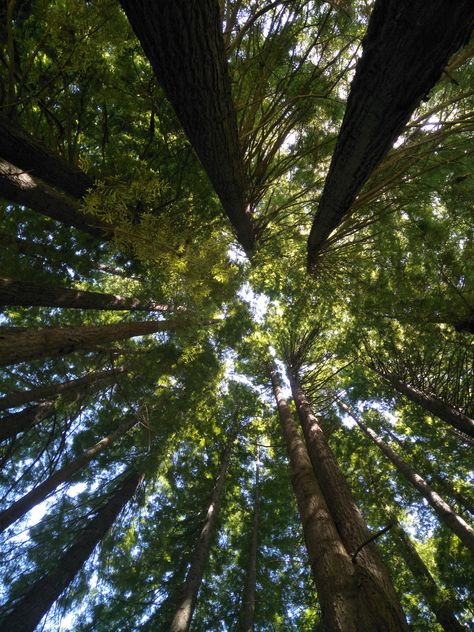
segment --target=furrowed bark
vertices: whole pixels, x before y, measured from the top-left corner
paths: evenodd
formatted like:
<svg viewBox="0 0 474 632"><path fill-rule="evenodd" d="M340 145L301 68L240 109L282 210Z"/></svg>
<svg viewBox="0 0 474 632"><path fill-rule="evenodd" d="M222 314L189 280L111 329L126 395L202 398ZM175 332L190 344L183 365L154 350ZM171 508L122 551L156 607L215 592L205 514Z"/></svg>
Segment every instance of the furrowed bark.
<svg viewBox="0 0 474 632"><path fill-rule="evenodd" d="M207 511L207 514L192 556L192 560L182 590L181 596L170 626L170 632L186 632L190 626L198 595L209 556L211 545L215 535L218 517L223 496L226 475L230 460L233 441L236 433L231 433L223 453L219 473L211 497L211 501Z"/></svg>
<svg viewBox="0 0 474 632"><path fill-rule="evenodd" d="M89 291L78 290L62 287L54 287L23 281L18 281L10 278L0 277L0 305L31 306L58 307L81 309L114 310L122 310L159 312L174 311L170 305L162 305L149 301ZM176 311L182 311L178 307Z"/></svg>
<svg viewBox="0 0 474 632"><path fill-rule="evenodd" d="M0 158L0 196L10 202L22 205L62 223L71 226L102 240L111 239L113 235L111 228L95 218L90 218L80 212L81 204L80 200L54 188L42 181L37 177Z"/></svg>
<svg viewBox="0 0 474 632"><path fill-rule="evenodd" d="M112 445L138 423L138 419L132 419L121 425L113 432L102 439L76 459L72 461L54 473L43 482L22 497L5 510L0 513L0 533L6 529L17 520L24 516L25 514L55 491L58 486L68 481L74 474L82 469L98 455Z"/></svg>
<svg viewBox="0 0 474 632"><path fill-rule="evenodd" d="M253 632L254 628L254 623L256 599L256 584L257 568L258 546L258 539L260 504L259 489L259 451L257 446L255 473L255 483L253 505L253 515L249 559L247 569L246 581L243 599L242 618L242 632Z"/></svg>
<svg viewBox="0 0 474 632"><path fill-rule="evenodd" d="M198 2L183 0L163 0L157 3L152 0L120 0L133 28L155 72L157 78L173 108L208 176L236 233L237 238L248 254L252 253L255 247L255 233L248 208L246 175L239 142L235 112L232 99L220 21L219 3L215 0L202 0Z"/></svg>
<svg viewBox="0 0 474 632"><path fill-rule="evenodd" d="M49 150L31 135L15 125L4 116L0 116L0 157L11 163L24 172L28 172L31 176L40 178L44 182L67 193L71 197L79 199L85 195L88 189L94 185L93 180L86 174Z"/></svg>
<svg viewBox="0 0 474 632"><path fill-rule="evenodd" d="M474 420L435 396L405 383L395 375L372 367L373 370L398 391L404 395L414 403L417 404L443 421L463 433L474 438Z"/></svg>
<svg viewBox="0 0 474 632"><path fill-rule="evenodd" d="M21 411L7 415L0 420L0 442L13 437L20 433L28 430L37 424L44 420L54 412L54 400L40 402L36 405L28 407Z"/></svg>
<svg viewBox="0 0 474 632"><path fill-rule="evenodd" d="M466 523L464 519L458 515L438 493L433 490L423 477L422 477L387 444L370 428L363 423L359 416L354 413L350 408L346 407L346 409L362 431L372 440L392 463L400 473L414 488L418 490L435 512L443 524L454 532L465 546L474 554L474 529Z"/></svg>
<svg viewBox="0 0 474 632"><path fill-rule="evenodd" d="M54 398L64 393L73 392L76 390L81 390L85 386L94 385L103 380L114 378L118 375L126 371L125 367L119 367L109 370L96 372L92 372L80 378L65 382L41 386L22 392L15 392L0 398L0 410L15 408L24 404L42 399L46 397Z"/></svg>
<svg viewBox="0 0 474 632"><path fill-rule="evenodd" d="M397 550L414 577L417 588L435 615L438 622L445 632L465 632L465 628L460 624L456 618L448 600L442 593L437 583L432 576L409 537L399 524L393 524L391 532L397 543Z"/></svg>
<svg viewBox="0 0 474 632"><path fill-rule="evenodd" d="M474 3L470 0L461 0L454 3L447 0L433 0L428 3L423 0L376 0L363 44L363 50L351 88L344 117L319 205L308 240L308 270L315 268L318 255L326 240L348 212L358 192L402 131L414 110L440 77L451 55L468 42L474 19Z"/></svg>
<svg viewBox="0 0 474 632"><path fill-rule="evenodd" d="M78 535L73 543L58 560L57 567L34 583L25 595L18 601L13 610L0 621L3 630L11 632L33 632L41 620L61 594L69 585L97 546L105 536L126 504L130 501L142 479L142 474L134 472L125 479L105 505L97 511L95 516Z"/></svg>
<svg viewBox="0 0 474 632"><path fill-rule="evenodd" d="M176 329L184 326L184 322L173 320L165 321L145 321L92 326L53 327L38 329L28 329L20 331L13 331L3 328L0 332L0 366L47 357L61 356L77 351L92 351L102 344L139 336Z"/></svg>
<svg viewBox="0 0 474 632"><path fill-rule="evenodd" d="M307 448L314 472L332 516L339 535L348 553L352 556L364 542L368 541L371 537L361 513L354 501L351 491L313 411L294 373L289 368L288 375L292 392ZM397 619L405 626L404 616L399 601L388 572L380 557L375 542L370 542L357 553L357 564L364 569L363 580L368 582L368 589L378 596L379 608L386 608L387 616L393 616L395 622Z"/></svg>

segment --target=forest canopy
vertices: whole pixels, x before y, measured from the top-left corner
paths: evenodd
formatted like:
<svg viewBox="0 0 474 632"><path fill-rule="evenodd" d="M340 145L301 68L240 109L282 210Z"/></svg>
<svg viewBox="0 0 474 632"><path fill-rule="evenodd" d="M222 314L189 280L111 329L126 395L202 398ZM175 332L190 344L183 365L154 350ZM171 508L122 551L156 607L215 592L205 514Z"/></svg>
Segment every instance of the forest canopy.
<svg viewBox="0 0 474 632"><path fill-rule="evenodd" d="M473 198L474 5L471 0L159 0L7 0L0 5L0 548L0 629L11 631L134 632L302 632L461 632L473 623L474 269Z"/></svg>

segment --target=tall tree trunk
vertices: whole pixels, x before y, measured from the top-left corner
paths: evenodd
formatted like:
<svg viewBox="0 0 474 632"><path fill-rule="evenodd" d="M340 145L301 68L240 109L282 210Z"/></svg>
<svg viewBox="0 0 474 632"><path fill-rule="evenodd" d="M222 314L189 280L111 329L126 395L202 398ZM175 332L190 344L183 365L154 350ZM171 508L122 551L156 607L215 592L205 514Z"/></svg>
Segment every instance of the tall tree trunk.
<svg viewBox="0 0 474 632"><path fill-rule="evenodd" d="M242 632L253 632L254 628L254 623L256 596L256 585L258 546L259 517L260 511L259 480L259 464L260 455L258 445L256 448L255 481L253 504L253 515L249 557L245 587L243 599L242 620Z"/></svg>
<svg viewBox="0 0 474 632"><path fill-rule="evenodd" d="M372 440L393 464L404 478L420 492L439 517L440 521L455 533L459 538L470 550L474 555L474 529L467 524L445 501L440 495L432 489L423 477L422 477L388 445L372 429L365 425L357 414L349 407L339 400L344 407L354 420L362 431Z"/></svg>
<svg viewBox="0 0 474 632"><path fill-rule="evenodd" d="M435 615L438 622L445 632L465 632L465 628L458 621L455 616L448 599L444 596L437 583L434 579L408 536L399 524L393 524L391 532L397 543L397 550L414 577L417 588Z"/></svg>
<svg viewBox="0 0 474 632"><path fill-rule="evenodd" d="M58 560L56 567L33 584L23 597L18 602L13 610L0 622L3 630L11 632L33 632L41 620L64 590L68 587L84 564L112 526L121 511L134 494L142 478L142 474L134 472L125 479L104 506L98 510L95 516L76 537L74 542Z"/></svg>
<svg viewBox="0 0 474 632"><path fill-rule="evenodd" d="M29 134L14 124L4 116L0 116L0 157L13 164L21 170L41 179L47 184L63 191L73 198L81 199L86 193L93 185L93 180L83 172L52 152Z"/></svg>
<svg viewBox="0 0 474 632"><path fill-rule="evenodd" d="M104 310L124 310L158 312L173 311L173 307L169 305L158 304L152 301L148 301L135 298L128 298L116 295L85 291L62 287L56 287L24 281L18 281L10 278L0 277L0 305L57 307ZM183 308L176 308L176 311L183 311Z"/></svg>
<svg viewBox="0 0 474 632"><path fill-rule="evenodd" d="M224 490L226 475L230 460L232 447L236 434L231 432L223 453L219 472L212 493L205 520L192 555L191 564L186 576L179 601L170 626L170 632L185 632L189 629L205 569L209 556L211 546L215 533Z"/></svg>
<svg viewBox="0 0 474 632"><path fill-rule="evenodd" d="M462 433L474 438L474 420L435 396L407 384L401 380L395 375L386 371L383 371L373 366L370 366L374 371L399 392L406 396L409 400L433 414Z"/></svg>
<svg viewBox="0 0 474 632"><path fill-rule="evenodd" d="M133 418L120 426L113 432L99 441L80 456L55 472L42 483L38 485L18 500L5 510L0 513L0 533L6 529L17 520L24 516L25 514L55 491L58 486L68 481L74 474L82 469L98 455L112 445L138 423L137 419Z"/></svg>
<svg viewBox="0 0 474 632"><path fill-rule="evenodd" d="M127 369L124 367L117 367L112 369L103 371L91 372L79 378L65 382L39 386L23 392L14 392L0 398L0 410L15 408L32 401L37 401L47 397L51 398L55 398L65 393L70 393L78 390L82 391L84 387L89 386L93 387L104 380L115 378L121 374L125 373Z"/></svg>
<svg viewBox="0 0 474 632"><path fill-rule="evenodd" d="M49 417L54 411L54 400L47 400L26 408L18 412L7 415L0 420L0 442L5 441L6 439L15 437L19 433L27 431L35 425Z"/></svg>
<svg viewBox="0 0 474 632"><path fill-rule="evenodd" d="M45 183L37 177L29 174L16 166L0 158L0 196L13 203L20 204L60 222L78 229L102 240L111 239L113 235L111 228L96 218L90 217L81 212L81 201Z"/></svg>
<svg viewBox="0 0 474 632"><path fill-rule="evenodd" d="M338 465L334 455L303 391L294 372L289 369L288 374L294 401L315 475L331 513L337 530L348 553L352 556L363 543L370 539L370 534L361 513L354 500L348 484ZM398 598L387 570L380 557L375 543L369 542L357 555L358 565L364 568L364 578L372 584L372 590L380 593L378 599L388 610L392 609L403 621L403 615Z"/></svg>
<svg viewBox="0 0 474 632"><path fill-rule="evenodd" d="M226 213L236 232L237 238L249 255L255 248L255 232L247 206L248 202L246 198L248 189L238 136L236 116L232 99L220 21L219 4L217 0L202 0L198 3L185 0L162 0L158 4L152 0L121 0L122 5L167 97L170 101L219 198Z"/></svg>
<svg viewBox="0 0 474 632"><path fill-rule="evenodd" d="M390 148L403 129L413 111L439 78L450 56L466 43L472 30L474 15L474 3L470 0L461 0L455 3L445 0L433 0L428 3L424 0L376 0L363 43L363 53L357 65L355 77L352 83L345 114L324 188L308 241L308 265L310 269L315 265L318 253L328 237L348 212L355 197L373 170Z"/></svg>
<svg viewBox="0 0 474 632"><path fill-rule="evenodd" d="M37 329L27 329L1 328L0 333L0 366L50 357L60 356L77 351L93 351L100 345L124 339L177 329L186 326L184 322L172 320L164 321L143 321L92 326L93 325L81 326L53 327Z"/></svg>
<svg viewBox="0 0 474 632"><path fill-rule="evenodd" d="M269 368L273 391L277 404L280 421L289 456L292 474L292 482L300 513L306 545L322 611L323 627L328 632L354 632L399 631L408 629L399 606L387 601L379 587L374 585L373 574L368 582L365 577L366 571L348 552L342 541L332 518L331 513L316 477L304 443L297 430L289 407L282 393L275 365Z"/></svg>

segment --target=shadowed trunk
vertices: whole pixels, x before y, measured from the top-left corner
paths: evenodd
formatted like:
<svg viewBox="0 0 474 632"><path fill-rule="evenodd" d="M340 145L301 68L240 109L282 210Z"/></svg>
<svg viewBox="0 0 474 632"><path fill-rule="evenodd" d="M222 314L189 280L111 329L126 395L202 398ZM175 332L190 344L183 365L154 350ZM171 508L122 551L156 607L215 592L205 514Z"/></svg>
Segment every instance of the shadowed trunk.
<svg viewBox="0 0 474 632"><path fill-rule="evenodd" d="M255 248L255 234L247 204L247 185L241 152L221 29L219 4L217 0L202 0L198 3L185 0L163 0L158 3L148 0L121 0L122 5L167 97L170 101L223 206L226 213L235 230L237 238L249 255Z"/></svg>
<svg viewBox="0 0 474 632"><path fill-rule="evenodd" d="M364 424L358 415L349 407L339 400L341 404L354 420L362 431L372 440L392 463L406 480L418 490L435 512L443 524L454 532L465 546L474 554L474 529L469 525L448 505L443 498L438 495L420 475L389 446L370 428Z"/></svg>
<svg viewBox="0 0 474 632"><path fill-rule="evenodd" d="M447 0L376 0L363 43L363 53L358 63L348 99L345 114L323 191L310 233L308 244L308 266L311 270L316 264L317 256L327 238L348 212L358 192L404 128L412 113L439 78L451 55L466 43L472 30L474 15L474 3L470 0L460 0L454 3Z"/></svg>
<svg viewBox="0 0 474 632"><path fill-rule="evenodd" d="M178 604L170 626L170 632L186 632L190 626L198 595L209 556L211 545L214 538L225 485L225 480L231 456L232 445L235 439L235 433L230 434L222 456L219 473L215 483L206 517L193 553L191 563L183 586Z"/></svg>
<svg viewBox="0 0 474 632"><path fill-rule="evenodd" d="M105 536L126 504L130 501L142 479L142 474L134 472L125 479L107 502L78 534L73 543L58 560L56 567L37 581L33 583L27 592L16 604L13 610L0 621L3 630L11 632L33 632L41 620L61 594L70 584L97 546Z"/></svg>
<svg viewBox="0 0 474 632"><path fill-rule="evenodd" d="M47 397L54 398L64 393L74 392L76 390L82 390L82 387L95 385L98 382L112 378L124 373L126 371L125 367L118 367L113 369L104 371L92 372L82 377L65 382L39 386L24 392L15 392L0 398L0 410L14 408L30 402L39 400Z"/></svg>
<svg viewBox="0 0 474 632"><path fill-rule="evenodd" d="M0 513L0 533L4 531L8 527L55 491L58 486L67 481L77 472L83 468L99 454L112 445L138 423L138 419L132 419L121 425L113 432L102 439L80 456L63 467L48 477L45 481L34 488L18 500L5 510Z"/></svg>
<svg viewBox="0 0 474 632"><path fill-rule="evenodd" d="M259 459L260 457L258 445L257 448L255 471L255 483L253 505L253 515L250 548L247 570L246 582L243 599L242 618L242 632L253 632L254 628L256 593L257 560L258 552L258 536L260 507L259 484Z"/></svg>
<svg viewBox="0 0 474 632"><path fill-rule="evenodd" d="M45 183L37 177L0 158L0 196L10 202L22 205L62 223L76 228L102 240L111 239L112 235L111 227L104 224L97 218L90 217L80 212L81 204L80 200L60 191Z"/></svg>
<svg viewBox="0 0 474 632"><path fill-rule="evenodd" d="M0 421L0 441L5 441L6 439L15 437L19 433L27 431L35 425L44 420L54 412L54 400L48 400L26 408L21 411L4 416Z"/></svg>
<svg viewBox="0 0 474 632"><path fill-rule="evenodd" d="M77 351L93 351L102 344L133 337L147 335L163 331L173 330L181 327L185 327L185 323L173 320L165 321L144 321L93 326L81 326L53 327L38 329L13 330L8 328L0 329L0 366L47 357L61 356Z"/></svg>
<svg viewBox="0 0 474 632"><path fill-rule="evenodd" d="M365 568L352 558L340 538L321 488L316 478L306 447L297 430L289 407L282 393L275 365L270 370L273 391L277 404L282 430L287 446L292 474L292 482L300 513L306 545L322 611L323 629L329 632L372 632L407 631L407 627L400 606L386 601L384 593L372 580L367 582Z"/></svg>
<svg viewBox="0 0 474 632"><path fill-rule="evenodd" d="M419 592L424 598L435 615L438 622L445 632L465 632L465 628L458 621L455 616L447 597L445 597L423 561L412 542L400 525L394 523L391 532L397 543L397 550L412 574Z"/></svg>
<svg viewBox="0 0 474 632"><path fill-rule="evenodd" d="M58 307L84 309L111 310L154 311L164 312L173 310L173 306L156 304L152 301L148 301L135 298L130 298L107 294L61 287L54 287L23 281L17 281L10 278L0 277L0 305L31 306ZM184 311L178 307L175 311Z"/></svg>
<svg viewBox="0 0 474 632"><path fill-rule="evenodd" d="M388 372L381 371L373 366L371 368L387 382L411 401L433 414L462 433L474 438L474 420L435 396L424 392L413 386L406 384L395 375Z"/></svg>

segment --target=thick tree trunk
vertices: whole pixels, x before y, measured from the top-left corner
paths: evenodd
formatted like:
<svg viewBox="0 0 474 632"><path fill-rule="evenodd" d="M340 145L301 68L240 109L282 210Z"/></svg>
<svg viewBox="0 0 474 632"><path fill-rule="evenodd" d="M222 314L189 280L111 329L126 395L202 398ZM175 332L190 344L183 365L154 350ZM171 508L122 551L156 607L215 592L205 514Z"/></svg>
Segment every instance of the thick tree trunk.
<svg viewBox="0 0 474 632"><path fill-rule="evenodd" d="M298 415L315 475L331 513L337 530L346 549L350 555L354 554L362 544L370 539L370 534L359 509L355 503L349 486L337 463L334 455L305 395L292 371L288 369L288 375ZM388 572L380 557L375 543L371 542L362 548L357 555L358 565L364 569L364 577L371 585L371 590L379 592L378 599L388 612L393 611L393 617L398 616L401 622L405 620Z"/></svg>
<svg viewBox="0 0 474 632"><path fill-rule="evenodd" d="M391 531L397 543L397 550L414 577L417 588L435 615L438 622L445 632L465 632L465 628L460 624L456 618L448 600L442 593L437 583L434 579L408 536L399 524L394 524Z"/></svg>
<svg viewBox="0 0 474 632"><path fill-rule="evenodd" d="M7 415L0 420L0 443L7 439L15 437L19 433L27 431L35 425L44 420L54 412L54 400L41 401L36 405L28 407L18 412Z"/></svg>
<svg viewBox="0 0 474 632"><path fill-rule="evenodd" d="M36 387L27 391L10 393L10 394L0 398L0 410L15 408L32 401L37 401L47 397L50 398L55 398L65 393L70 393L78 390L82 391L83 387L90 386L94 387L98 382L116 377L126 371L126 367L118 367L113 369L89 373L82 377L65 382L53 384L49 384Z"/></svg>
<svg viewBox="0 0 474 632"><path fill-rule="evenodd" d="M260 512L259 479L259 451L257 446L255 473L255 483L253 505L253 515L249 557L247 571L246 581L243 599L242 616L242 632L253 632L254 628L254 624L256 597L256 587L258 544L259 516Z"/></svg>
<svg viewBox="0 0 474 632"><path fill-rule="evenodd" d="M92 326L51 327L47 328L18 330L14 331L3 328L0 332L0 366L47 357L61 356L77 351L92 351L102 344L129 338L151 334L183 327L185 323L173 320L165 321L145 321Z"/></svg>
<svg viewBox="0 0 474 632"><path fill-rule="evenodd" d="M104 240L111 239L113 235L111 227L104 224L99 220L85 215L80 211L81 201L45 183L37 177L29 174L16 166L0 158L0 196L10 202L22 205L67 225L72 226L97 238Z"/></svg>
<svg viewBox="0 0 474 632"><path fill-rule="evenodd" d="M438 516L441 522L455 533L463 543L474 555L474 529L470 526L448 505L443 498L438 495L420 475L389 446L372 429L365 425L359 417L350 409L347 406L346 409L360 428L379 448L393 464L404 478L419 491Z"/></svg>
<svg viewBox="0 0 474 632"><path fill-rule="evenodd" d="M387 152L403 129L412 113L439 78L450 56L466 43L472 30L474 15L474 3L470 0L461 0L454 3L448 0L433 0L428 3L424 0L376 0L363 44L363 52L357 66L355 77L352 83L345 114L322 195L310 234L308 245L308 267L314 267L319 252L327 238L348 212L355 197L371 173Z"/></svg>
<svg viewBox="0 0 474 632"><path fill-rule="evenodd" d="M292 473L292 482L300 513L306 545L322 611L323 627L327 632L355 632L406 631L407 627L399 606L395 608L383 599L383 592L370 581L365 581L365 569L353 559L342 542L321 489L316 479L308 453L294 423L290 409L283 396L275 367L270 367L270 374L274 393L277 404L282 430L288 451Z"/></svg>
<svg viewBox="0 0 474 632"><path fill-rule="evenodd" d="M17 520L24 516L25 514L55 491L58 486L68 481L74 474L82 469L98 455L112 445L138 423L138 419L131 419L120 426L113 432L99 441L80 456L55 472L47 479L22 497L5 510L0 513L0 533L6 529Z"/></svg>
<svg viewBox="0 0 474 632"><path fill-rule="evenodd" d="M142 478L141 474L134 472L125 479L105 505L97 511L95 516L76 537L74 542L59 559L55 569L31 585L30 589L17 603L14 608L0 623L3 630L11 632L33 632L43 617L61 594L68 586L112 526L118 515L134 494Z"/></svg>
<svg viewBox="0 0 474 632"><path fill-rule="evenodd" d="M23 281L17 281L10 278L0 277L0 305L58 307L84 309L109 310L156 311L160 312L173 311L172 307L168 305L162 305L149 301L89 291L76 290L70 288L54 287Z"/></svg>
<svg viewBox="0 0 474 632"><path fill-rule="evenodd" d="M170 632L185 632L189 629L206 566L209 556L211 545L215 535L218 518L224 490L226 475L230 460L232 447L236 433L232 433L229 437L222 456L220 468L214 487L204 523L192 555L192 559L170 627Z"/></svg>
<svg viewBox="0 0 474 632"><path fill-rule="evenodd" d="M83 172L70 164L61 157L56 155L25 131L11 123L6 117L0 115L0 157L14 165L24 172L28 172L31 176L39 178L51 186L61 190L70 196L78 199L82 198L93 185L93 180Z"/></svg>
<svg viewBox="0 0 474 632"><path fill-rule="evenodd" d="M395 375L372 367L382 378L398 391L404 395L414 403L419 405L429 412L433 414L462 433L474 438L474 420L465 415L455 408L444 402L432 394L426 393L415 387L405 383Z"/></svg>
<svg viewBox="0 0 474 632"><path fill-rule="evenodd" d="M255 234L247 204L247 186L244 166L239 143L236 119L232 98L220 21L219 4L217 0L205 0L190 2L186 0L162 0L158 3L148 0L121 0L122 5L167 97L170 101L219 198L226 213L236 232L237 238L249 255L255 248Z"/></svg>

